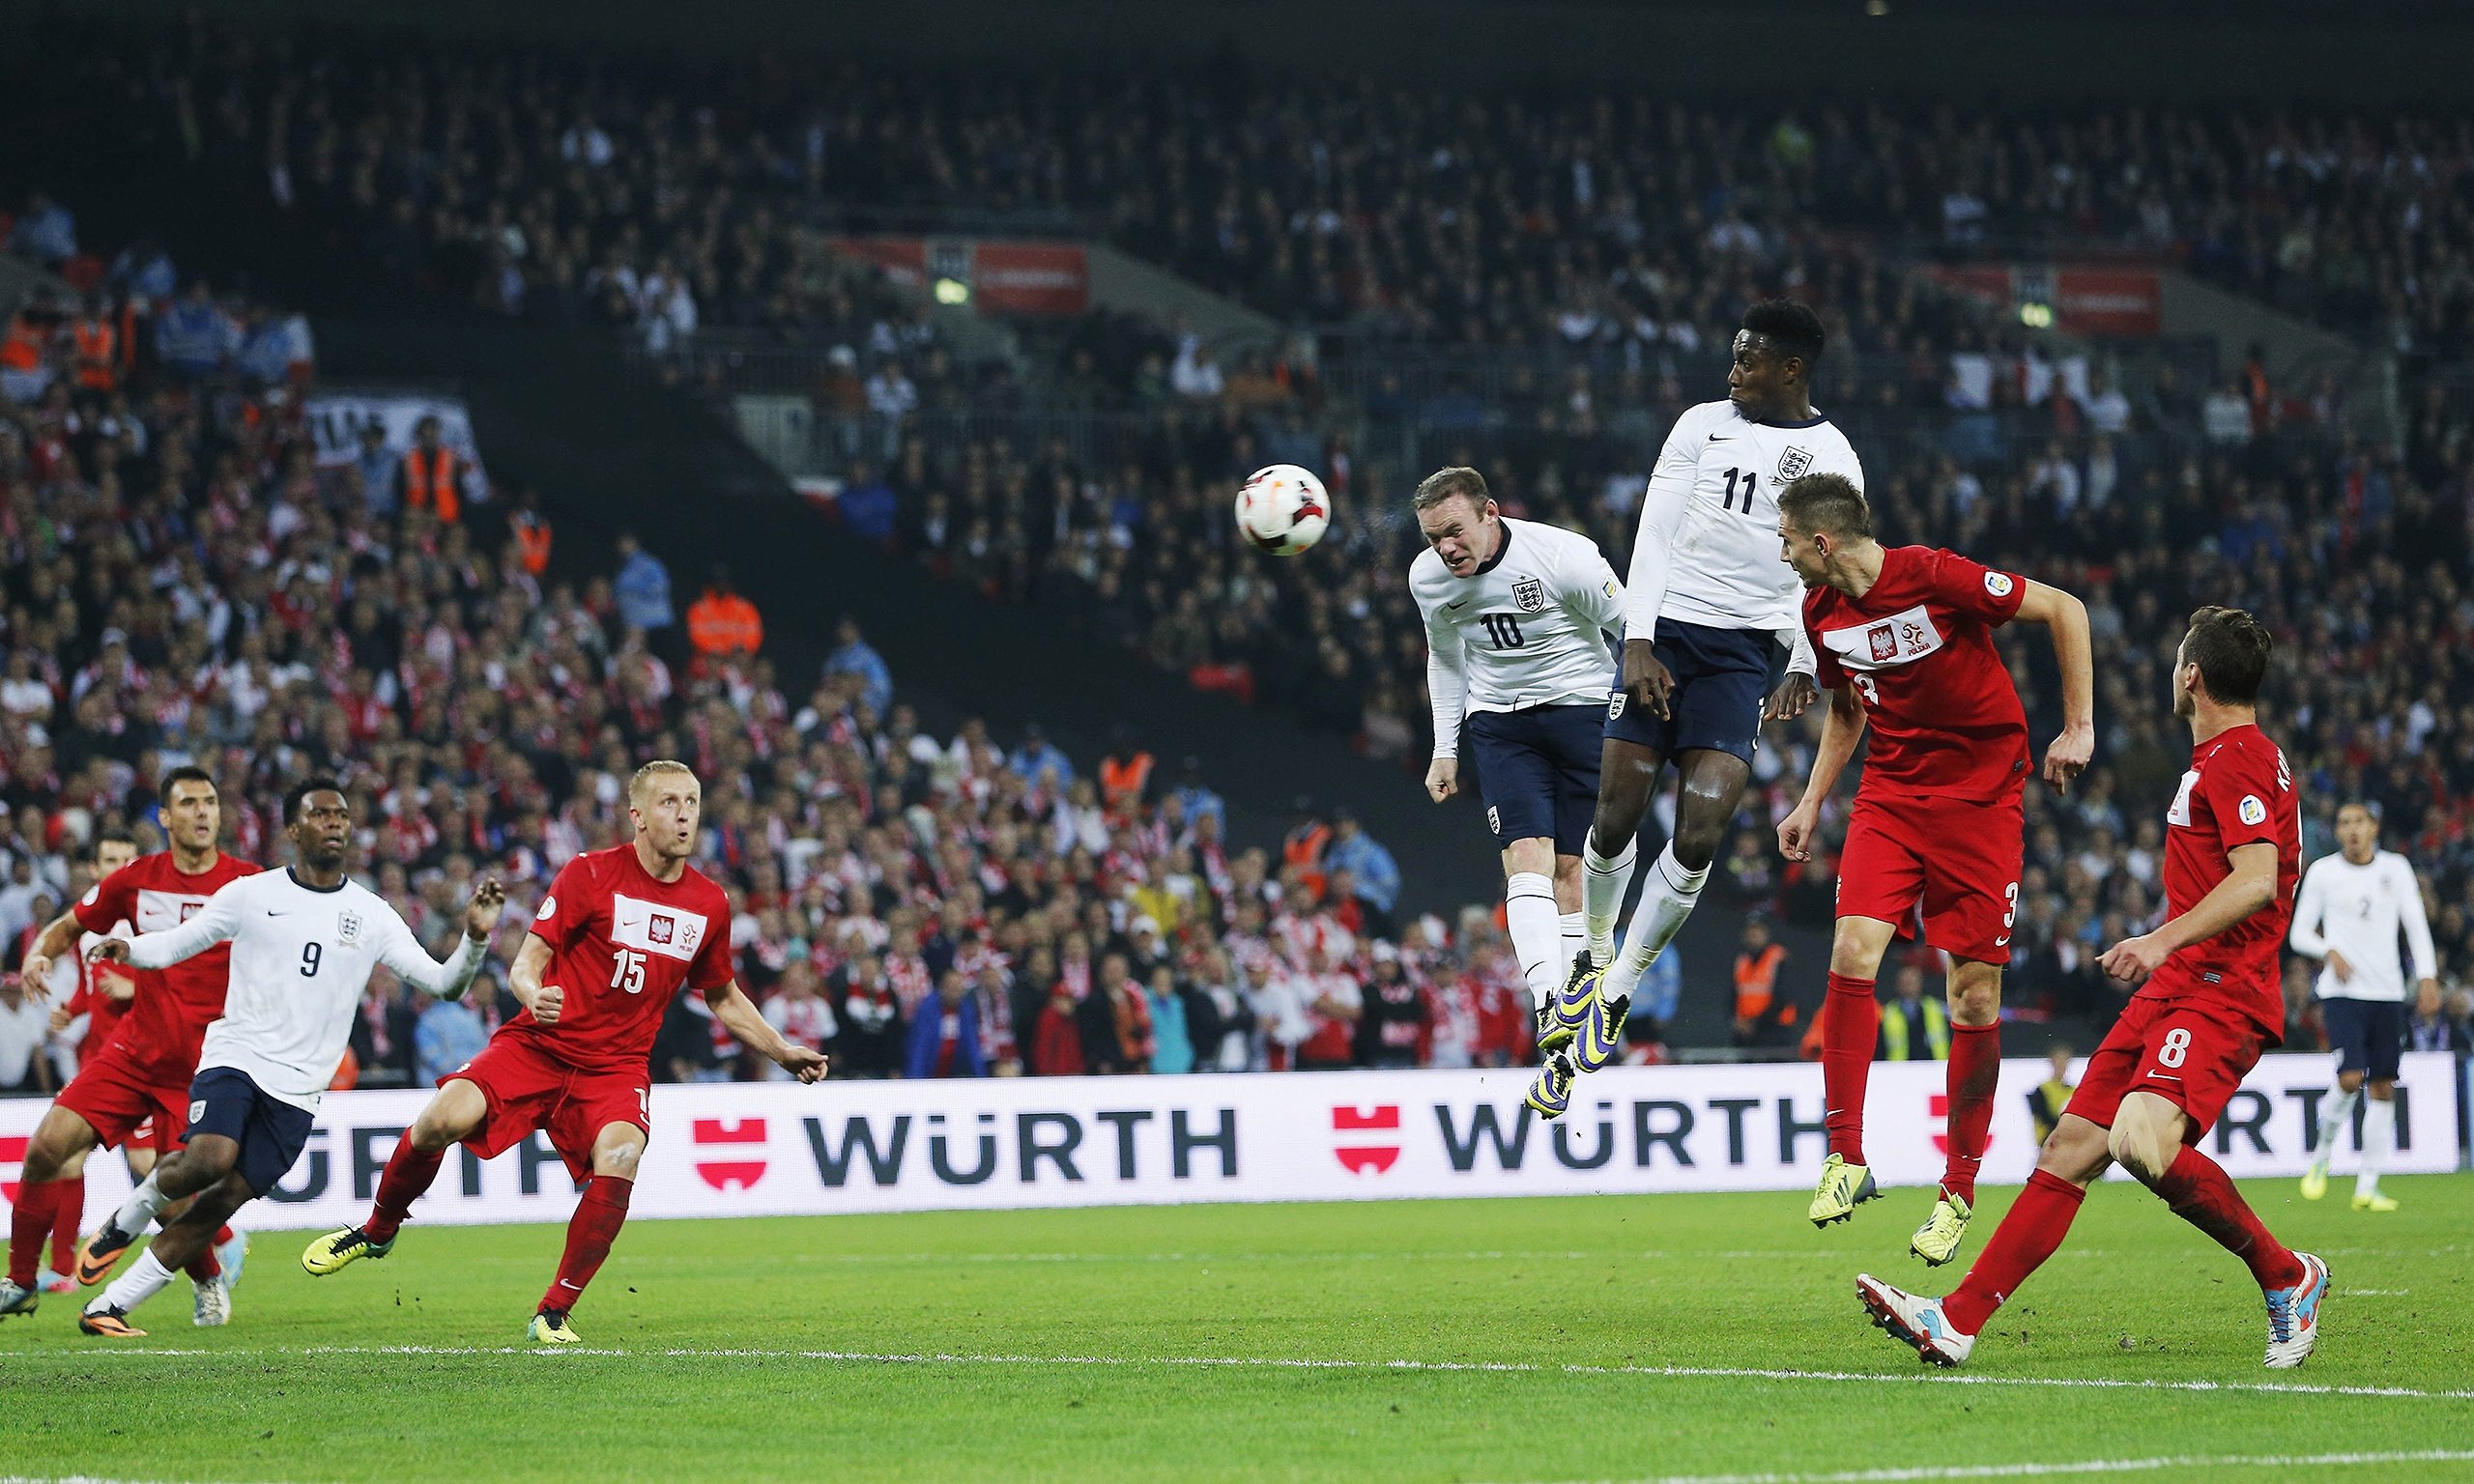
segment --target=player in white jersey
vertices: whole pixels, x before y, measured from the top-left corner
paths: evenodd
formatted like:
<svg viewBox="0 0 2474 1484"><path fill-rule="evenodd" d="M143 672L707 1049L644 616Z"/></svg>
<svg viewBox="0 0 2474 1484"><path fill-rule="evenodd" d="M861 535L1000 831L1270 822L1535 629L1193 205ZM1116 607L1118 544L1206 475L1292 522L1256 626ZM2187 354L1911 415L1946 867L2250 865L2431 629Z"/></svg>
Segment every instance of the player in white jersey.
<svg viewBox="0 0 2474 1484"><path fill-rule="evenodd" d="M1412 504L1428 548L1413 561L1409 583L1426 627L1435 751L1426 779L1427 793L1438 804L1459 790L1459 748L1465 721L1479 788L1506 872L1508 928L1542 1032L1555 992L1580 945L1580 854L1597 792L1603 708L1616 672L1607 635L1622 623L1624 592L1609 564L1591 539L1554 526L1503 517L1477 470L1448 467L1420 483Z"/></svg>
<svg viewBox="0 0 2474 1484"><path fill-rule="evenodd" d="M2351 1124L2356 1101L2367 1081L2371 1096L2362 1112L2361 1161L2351 1207L2357 1211L2394 1212L2399 1203L2378 1191L2379 1177L2396 1141L2395 1085L2400 1068L2407 991L2397 945L2402 928L2417 985L2436 988L2436 958L2419 884L2411 864L2402 855L2377 849L2378 822L2367 804L2349 801L2337 813L2340 853L2313 863L2302 878L2288 941L2295 952L2323 963L2316 986L2330 1041L2340 1052L2338 1082L2319 1123L2313 1161L2301 1184L2305 1199L2322 1198L2336 1144Z"/></svg>
<svg viewBox="0 0 2474 1484"><path fill-rule="evenodd" d="M1810 375L1825 346L1824 328L1809 306L1779 299L1751 305L1734 343L1728 398L1686 410L1669 434L1644 497L1627 579L1622 684L1609 700L1596 812L1584 856L1586 964L1576 961L1551 1011L1531 1104L1551 1120L1568 1107L1572 1078L1617 1060L1633 987L1692 912L1751 773L1759 730L1767 719L1797 717L1818 697L1814 657L1801 621L1802 586L1777 559L1777 493L1807 473L1837 473L1862 491L1862 466L1845 437L1809 404ZM1612 936L1636 860L1636 838L1668 761L1680 774L1674 831L1649 871L1618 956ZM1612 1028L1604 1040L1589 1033L1592 1023Z"/></svg>
<svg viewBox="0 0 2474 1484"><path fill-rule="evenodd" d="M245 1203L270 1191L301 1155L320 1099L339 1066L371 972L382 965L433 997L461 998L481 966L504 899L498 881L482 880L466 911L458 949L444 965L432 959L391 905L344 874L354 823L342 789L331 779L312 778L294 785L284 800L284 818L297 859L292 869L245 876L221 888L192 917L169 930L99 943L92 957L159 970L225 941L233 944L225 1013L207 1030L192 1091L185 1148L163 1160L83 1247L80 1259L106 1262L147 1228L166 1203L194 1195L190 1208L163 1229L143 1256L85 1308L80 1330L111 1338L139 1336L126 1317L211 1241L216 1228Z"/></svg>

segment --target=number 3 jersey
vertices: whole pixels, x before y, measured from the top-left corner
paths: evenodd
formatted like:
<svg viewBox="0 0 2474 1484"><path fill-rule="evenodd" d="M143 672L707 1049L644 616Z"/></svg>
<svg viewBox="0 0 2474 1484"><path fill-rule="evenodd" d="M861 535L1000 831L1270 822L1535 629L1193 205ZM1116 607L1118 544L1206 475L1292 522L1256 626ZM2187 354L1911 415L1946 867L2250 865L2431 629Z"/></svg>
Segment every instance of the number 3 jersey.
<svg viewBox="0 0 2474 1484"><path fill-rule="evenodd" d="M643 1071L666 1012L681 985L705 992L734 981L736 969L730 942L731 907L722 890L691 866L676 881L662 882L644 870L632 843L578 855L559 871L530 928L553 953L540 983L564 991L558 1023L543 1026L527 1011L508 1022L500 1034L529 1040L570 1067L589 1071Z"/></svg>
<svg viewBox="0 0 2474 1484"><path fill-rule="evenodd" d="M1804 598L1804 622L1817 654L1817 684L1830 691L1854 684L1872 732L1859 791L1944 797L1983 803L2015 801L2022 796L2028 769L2028 728L2024 710L1990 631L2014 617L2025 596L2025 578L1982 566L1944 549L1886 548L1878 580L1861 598L1826 586L1810 588Z"/></svg>
<svg viewBox="0 0 2474 1484"><path fill-rule="evenodd" d="M1432 549L1421 553L1411 564L1410 586L1427 630L1436 756L1454 756L1464 711L1507 712L1550 704L1605 704L1617 673L1605 634L1621 626L1625 594L1609 564L1591 538L1551 525L1504 517L1502 540L1494 555L1468 579L1454 578Z"/></svg>

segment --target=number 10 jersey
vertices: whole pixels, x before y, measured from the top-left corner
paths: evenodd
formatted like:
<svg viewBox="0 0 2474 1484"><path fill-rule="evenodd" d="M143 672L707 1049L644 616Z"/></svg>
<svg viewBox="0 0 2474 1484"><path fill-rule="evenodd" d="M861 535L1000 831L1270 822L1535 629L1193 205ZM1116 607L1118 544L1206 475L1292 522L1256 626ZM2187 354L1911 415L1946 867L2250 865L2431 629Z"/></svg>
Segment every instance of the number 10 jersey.
<svg viewBox="0 0 2474 1484"><path fill-rule="evenodd" d="M531 1042L571 1067L588 1071L642 1071L669 1005L681 985L702 993L729 983L736 976L730 937L731 908L721 889L691 866L676 881L662 882L644 870L632 843L578 855L559 872L530 929L553 951L541 983L564 990L559 1022L544 1027L527 1011L508 1022L500 1034Z"/></svg>

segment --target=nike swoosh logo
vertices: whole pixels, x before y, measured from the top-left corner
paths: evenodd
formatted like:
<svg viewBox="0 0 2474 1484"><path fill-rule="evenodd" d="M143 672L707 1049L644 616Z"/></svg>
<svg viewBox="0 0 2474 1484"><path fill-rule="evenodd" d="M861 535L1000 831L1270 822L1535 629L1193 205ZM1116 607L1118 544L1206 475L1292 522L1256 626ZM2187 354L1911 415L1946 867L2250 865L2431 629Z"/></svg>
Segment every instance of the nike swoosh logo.
<svg viewBox="0 0 2474 1484"><path fill-rule="evenodd" d="M1464 599L1444 605L1444 611L1449 612L1464 606L1471 600Z"/></svg>
<svg viewBox="0 0 2474 1484"><path fill-rule="evenodd" d="M1709 441L1712 443L1734 441L1730 438L1715 435L1712 435Z"/></svg>
<svg viewBox="0 0 2474 1484"><path fill-rule="evenodd" d="M2004 947L2008 946L2010 939L2008 935L2004 935L1997 938L1995 941L1995 947Z"/></svg>
<svg viewBox="0 0 2474 1484"><path fill-rule="evenodd" d="M2183 1080L2179 1077L2151 1070L2146 1074L2149 1078L2165 1080Z"/></svg>
<svg viewBox="0 0 2474 1484"><path fill-rule="evenodd" d="M273 909L267 909L267 915L271 917L278 917L290 914L287 912L278 912Z"/></svg>

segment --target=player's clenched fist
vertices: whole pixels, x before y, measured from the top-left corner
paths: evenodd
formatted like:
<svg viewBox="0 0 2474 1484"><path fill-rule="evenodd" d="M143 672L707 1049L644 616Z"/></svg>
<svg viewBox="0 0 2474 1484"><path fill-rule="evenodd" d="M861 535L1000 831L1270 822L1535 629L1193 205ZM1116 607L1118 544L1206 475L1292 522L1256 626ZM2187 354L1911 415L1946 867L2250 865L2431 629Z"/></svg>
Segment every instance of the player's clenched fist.
<svg viewBox="0 0 2474 1484"><path fill-rule="evenodd" d="M1439 803L1457 792L1457 759L1453 757L1437 757L1432 760L1425 781L1425 786L1431 800Z"/></svg>
<svg viewBox="0 0 2474 1484"><path fill-rule="evenodd" d="M1777 827L1779 845L1783 858L1795 862L1805 862L1811 860L1811 847L1817 827L1818 809L1798 805Z"/></svg>
<svg viewBox="0 0 2474 1484"><path fill-rule="evenodd" d="M535 991L526 1008L532 1013L536 1022L545 1026L558 1024L563 1004L563 989L556 985L542 985Z"/></svg>
<svg viewBox="0 0 2474 1484"><path fill-rule="evenodd" d="M779 1064L802 1083L815 1083L825 1079L828 1073L829 1059L823 1054L808 1047L791 1045L779 1059Z"/></svg>

